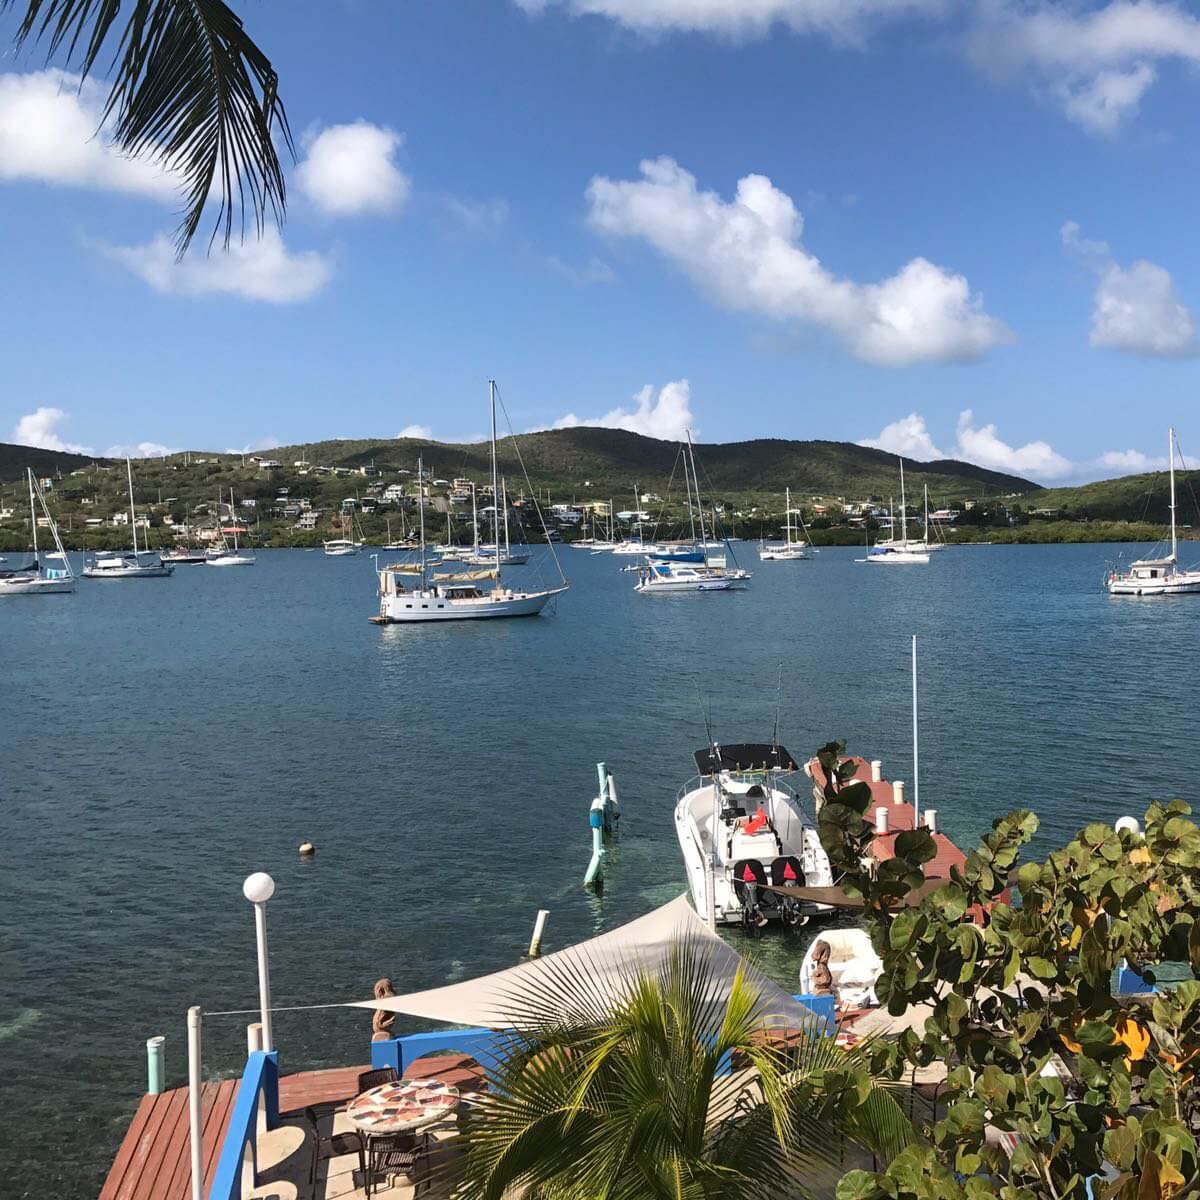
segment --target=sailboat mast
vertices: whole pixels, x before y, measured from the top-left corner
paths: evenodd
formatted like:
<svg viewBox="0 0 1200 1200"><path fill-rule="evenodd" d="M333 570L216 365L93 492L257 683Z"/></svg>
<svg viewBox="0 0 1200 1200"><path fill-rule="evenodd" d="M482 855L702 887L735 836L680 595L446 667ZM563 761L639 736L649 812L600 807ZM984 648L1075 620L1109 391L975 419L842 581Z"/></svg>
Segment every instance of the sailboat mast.
<svg viewBox="0 0 1200 1200"><path fill-rule="evenodd" d="M129 493L131 526L133 533L133 551L136 558L138 551L136 518L134 506L134 497L132 484L131 465L130 458L127 456L127 476Z"/></svg>
<svg viewBox="0 0 1200 1200"><path fill-rule="evenodd" d="M471 486L472 504L473 526L473 552L477 555L479 551L479 539L476 488L473 481Z"/></svg>
<svg viewBox="0 0 1200 1200"><path fill-rule="evenodd" d="M238 537L238 525L236 515L236 507L234 495L234 490L231 486L231 498L230 502L231 508L231 517L234 539L234 552L237 553L239 548Z"/></svg>
<svg viewBox="0 0 1200 1200"><path fill-rule="evenodd" d="M786 543L789 548L792 544L791 508L790 497L790 487L785 487L785 503L786 507L785 522L785 529Z"/></svg>
<svg viewBox="0 0 1200 1200"><path fill-rule="evenodd" d="M924 541L927 548L929 543L929 518L928 495L928 483L924 484Z"/></svg>
<svg viewBox="0 0 1200 1200"><path fill-rule="evenodd" d="M492 477L493 523L494 539L496 543L496 571L497 585L500 580L500 561L498 511L498 507L500 500L498 481L496 430L496 386L494 379L489 381L489 391L491 415L491 443Z"/></svg>
<svg viewBox="0 0 1200 1200"><path fill-rule="evenodd" d="M907 549L907 527L906 496L904 478L903 458L900 458L900 476L902 497L901 498L902 540L903 547Z"/></svg>
<svg viewBox="0 0 1200 1200"><path fill-rule="evenodd" d="M426 553L425 548L424 498L423 481L423 458L419 456L418 463L418 500L420 535L421 588L424 589L425 585Z"/></svg>
<svg viewBox="0 0 1200 1200"><path fill-rule="evenodd" d="M31 519L32 540L35 565L38 561L38 553L37 520L34 499L34 493L33 474L31 468L27 468Z"/></svg>
<svg viewBox="0 0 1200 1200"><path fill-rule="evenodd" d="M504 548L506 556L510 551L510 541L507 504L506 482L502 477L501 482L501 492L503 515L504 541Z"/></svg>
<svg viewBox="0 0 1200 1200"><path fill-rule="evenodd" d="M1176 504L1174 459L1175 437L1173 426L1169 430L1170 493L1171 547L1171 560L1175 563L1177 556Z"/></svg>
<svg viewBox="0 0 1200 1200"><path fill-rule="evenodd" d="M696 524L695 520L696 514L692 502L692 480L694 476L694 461L691 454L691 439L690 430L686 430L687 444L688 451L684 458L685 476L685 482L687 489L687 500L689 511L690 524L692 543L696 542ZM701 511L701 540L703 540L703 516ZM689 477L689 461L692 465L692 475ZM697 488L697 507L699 506L698 487Z"/></svg>

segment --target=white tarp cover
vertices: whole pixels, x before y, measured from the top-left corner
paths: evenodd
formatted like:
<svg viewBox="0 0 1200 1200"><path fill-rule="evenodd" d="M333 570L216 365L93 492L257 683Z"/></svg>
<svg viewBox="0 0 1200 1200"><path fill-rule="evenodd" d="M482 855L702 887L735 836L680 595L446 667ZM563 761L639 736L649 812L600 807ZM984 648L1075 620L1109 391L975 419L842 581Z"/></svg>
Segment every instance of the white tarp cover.
<svg viewBox="0 0 1200 1200"><path fill-rule="evenodd" d="M716 984L712 990L714 1000L724 1001L740 965L760 993L764 1026L803 1026L813 1019L813 1012L751 965L706 926L683 896L623 926L576 945L481 978L397 996L354 1002L351 1006L392 1011L443 1022L496 1029L521 1028L522 997L535 996L544 1003L546 994L570 975L572 995L583 995L580 1008L592 1012L624 994L633 971L650 976L662 970L674 948L684 938L697 948Z"/></svg>

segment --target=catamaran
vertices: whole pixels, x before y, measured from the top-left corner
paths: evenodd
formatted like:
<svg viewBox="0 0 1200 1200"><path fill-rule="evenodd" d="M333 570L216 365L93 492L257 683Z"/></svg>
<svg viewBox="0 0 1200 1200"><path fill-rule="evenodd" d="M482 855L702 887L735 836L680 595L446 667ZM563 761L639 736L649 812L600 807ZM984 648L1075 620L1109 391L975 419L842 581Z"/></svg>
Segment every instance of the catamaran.
<svg viewBox="0 0 1200 1200"><path fill-rule="evenodd" d="M164 562L158 553L145 548L139 549L130 460L127 456L127 476L130 507L130 521L133 538L133 552L98 552L83 566L82 576L93 579L116 579L168 577L173 573L174 566Z"/></svg>
<svg viewBox="0 0 1200 1200"><path fill-rule="evenodd" d="M238 540L238 524L233 489L231 489L230 500L232 529L234 541L232 549L227 545L222 531L220 548L209 553L206 558L207 565L219 567L255 565L256 560L255 555L240 551ZM220 527L220 499L218 505L218 527Z"/></svg>
<svg viewBox="0 0 1200 1200"><path fill-rule="evenodd" d="M808 559L807 541L792 538L794 529L792 522L793 511L790 499L790 488L785 488L786 515L785 520L785 541L783 545L774 545L760 544L759 557L761 561L798 561Z"/></svg>
<svg viewBox="0 0 1200 1200"><path fill-rule="evenodd" d="M888 543L878 543L870 549L866 560L859 560L874 564L893 565L910 565L929 564L930 558L928 550L923 544L909 541L907 534L907 508L903 464L904 459L900 458L901 511L902 536L899 542L892 540Z"/></svg>
<svg viewBox="0 0 1200 1200"><path fill-rule="evenodd" d="M634 590L641 594L671 594L683 592L706 592L742 589L751 577L749 572L738 567L732 550L727 541L714 544L724 547L728 556L734 559L734 566L728 567L726 555L713 556L708 553L708 541L690 430L683 451L683 461L691 534L690 540L649 548ZM695 489L695 504L693 508L693 482ZM699 528L697 532L697 514L699 518Z"/></svg>
<svg viewBox="0 0 1200 1200"><path fill-rule="evenodd" d="M31 521L33 556L32 562L21 568L0 571L0 596L70 593L75 591L76 583L70 562L63 548L56 524L50 512L41 488L35 481L32 469L27 468ZM39 557L37 504L39 503L56 548L54 552L45 556L63 564L62 568L49 566Z"/></svg>
<svg viewBox="0 0 1200 1200"><path fill-rule="evenodd" d="M697 912L714 924L742 923L755 928L773 919L791 927L805 923L814 914L828 910L828 906L792 899L768 887L823 887L833 885L831 866L814 822L806 812L795 789L783 778L800 770L792 756L778 743L719 745L714 743L694 753L699 775L680 789L675 806L675 827L686 868L689 889Z"/></svg>
<svg viewBox="0 0 1200 1200"><path fill-rule="evenodd" d="M1164 556L1135 560L1125 572L1113 568L1106 577L1105 586L1110 594L1144 596L1184 594L1200 592L1200 568L1181 569L1178 564L1178 546L1176 516L1175 465L1175 452L1178 442L1172 427L1169 431L1170 513L1170 553Z"/></svg>
<svg viewBox="0 0 1200 1200"><path fill-rule="evenodd" d="M426 558L423 503L420 510L420 561L386 564L378 569L380 605L378 617L369 618L376 624L417 623L452 620L531 616L539 614L551 599L567 590L568 584L560 569L561 586L529 591L515 590L503 584L501 560L483 568L461 572L436 572ZM492 431L491 444L493 498L500 496L496 451L496 384L489 380ZM423 462L418 463L418 495L423 496ZM481 585L492 583L489 589Z"/></svg>

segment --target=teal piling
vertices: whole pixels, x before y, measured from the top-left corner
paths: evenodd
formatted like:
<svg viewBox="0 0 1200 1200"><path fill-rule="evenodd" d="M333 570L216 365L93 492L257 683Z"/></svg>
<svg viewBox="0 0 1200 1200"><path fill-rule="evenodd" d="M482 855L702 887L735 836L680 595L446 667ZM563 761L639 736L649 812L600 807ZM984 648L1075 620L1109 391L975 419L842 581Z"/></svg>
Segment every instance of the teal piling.
<svg viewBox="0 0 1200 1200"><path fill-rule="evenodd" d="M156 1036L148 1039L146 1043L147 1055L147 1093L152 1094L162 1094L165 1090L165 1036Z"/></svg>

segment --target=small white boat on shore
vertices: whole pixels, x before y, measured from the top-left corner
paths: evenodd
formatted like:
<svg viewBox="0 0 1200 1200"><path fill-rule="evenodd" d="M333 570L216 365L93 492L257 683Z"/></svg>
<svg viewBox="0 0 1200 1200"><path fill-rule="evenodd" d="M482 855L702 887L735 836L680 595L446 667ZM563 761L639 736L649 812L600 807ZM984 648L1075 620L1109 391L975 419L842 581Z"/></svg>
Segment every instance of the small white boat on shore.
<svg viewBox="0 0 1200 1200"><path fill-rule="evenodd" d="M718 924L743 924L755 929L774 919L788 926L802 925L812 914L828 911L828 906L798 900L770 891L769 887L832 886L832 869L816 828L795 791L783 778L800 769L785 748L774 744L712 745L694 753L700 775L679 790L675 810L675 827L696 912Z"/></svg>
<svg viewBox="0 0 1200 1200"><path fill-rule="evenodd" d="M809 946L801 963L799 975L800 992L804 994L833 994L838 1009L874 1007L879 1004L874 988L883 971L883 963L873 946L869 934L862 928L825 929Z"/></svg>

